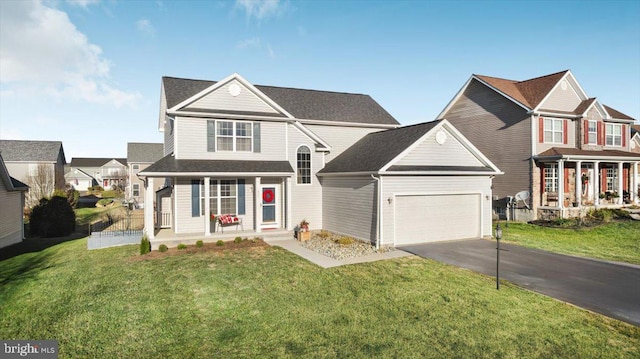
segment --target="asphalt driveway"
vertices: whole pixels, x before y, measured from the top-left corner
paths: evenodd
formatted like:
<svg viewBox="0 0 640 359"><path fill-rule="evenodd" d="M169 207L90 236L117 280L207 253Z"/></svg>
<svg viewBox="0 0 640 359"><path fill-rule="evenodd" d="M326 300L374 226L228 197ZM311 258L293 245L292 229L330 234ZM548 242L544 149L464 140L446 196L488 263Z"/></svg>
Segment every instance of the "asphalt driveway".
<svg viewBox="0 0 640 359"><path fill-rule="evenodd" d="M635 325L640 327L640 266L618 264L607 262L569 256L513 245L501 243L500 262L500 278L511 282L523 287ZM496 242L482 239L441 242L404 246L399 249L427 258L472 270L490 276L496 276Z"/></svg>

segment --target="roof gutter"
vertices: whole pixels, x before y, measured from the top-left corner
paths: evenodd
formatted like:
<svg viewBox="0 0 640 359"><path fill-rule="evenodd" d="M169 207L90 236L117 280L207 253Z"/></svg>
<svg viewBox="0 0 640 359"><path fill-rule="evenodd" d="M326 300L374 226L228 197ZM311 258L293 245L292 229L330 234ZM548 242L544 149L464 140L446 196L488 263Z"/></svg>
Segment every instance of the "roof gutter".
<svg viewBox="0 0 640 359"><path fill-rule="evenodd" d="M534 115L550 116L555 117L559 117L572 119L576 119L583 118L582 114L579 115L562 113L547 112L543 111L532 110L527 112L527 114Z"/></svg>

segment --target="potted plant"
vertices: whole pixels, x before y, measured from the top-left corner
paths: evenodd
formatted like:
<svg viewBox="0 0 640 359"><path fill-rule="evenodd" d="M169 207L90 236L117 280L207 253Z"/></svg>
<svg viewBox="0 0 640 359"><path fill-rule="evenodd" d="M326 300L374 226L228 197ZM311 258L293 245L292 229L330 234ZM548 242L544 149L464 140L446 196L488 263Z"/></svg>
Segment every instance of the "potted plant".
<svg viewBox="0 0 640 359"><path fill-rule="evenodd" d="M309 222L304 219L300 222L299 226L298 235L298 239L301 241L305 241L310 239L309 224Z"/></svg>
<svg viewBox="0 0 640 359"><path fill-rule="evenodd" d="M216 232L217 216L215 214L211 213L210 215L211 227L210 226L211 230L215 233Z"/></svg>

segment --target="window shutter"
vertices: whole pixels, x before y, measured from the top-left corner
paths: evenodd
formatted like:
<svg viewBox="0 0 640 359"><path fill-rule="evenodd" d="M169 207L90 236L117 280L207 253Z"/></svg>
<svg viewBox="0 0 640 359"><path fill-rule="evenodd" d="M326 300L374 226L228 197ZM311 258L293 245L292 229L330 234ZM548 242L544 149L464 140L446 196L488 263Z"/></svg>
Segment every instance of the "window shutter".
<svg viewBox="0 0 640 359"><path fill-rule="evenodd" d="M600 122L598 122L597 125L597 141L598 145L604 145L604 123Z"/></svg>
<svg viewBox="0 0 640 359"><path fill-rule="evenodd" d="M215 121L211 120L212 121L207 121L207 151L210 152L215 152L216 150L216 136L215 125Z"/></svg>
<svg viewBox="0 0 640 359"><path fill-rule="evenodd" d="M584 144L588 144L589 142L589 123L588 119L583 122L584 124Z"/></svg>
<svg viewBox="0 0 640 359"><path fill-rule="evenodd" d="M245 179L238 179L237 182L237 191L238 211L238 215L245 215L246 213L245 196Z"/></svg>
<svg viewBox="0 0 640 359"><path fill-rule="evenodd" d="M569 193L570 189L569 188L569 169L565 167L564 170L564 191L565 195Z"/></svg>
<svg viewBox="0 0 640 359"><path fill-rule="evenodd" d="M539 117L539 142L542 143L544 142L544 119L543 117Z"/></svg>
<svg viewBox="0 0 640 359"><path fill-rule="evenodd" d="M567 144L568 142L568 120L563 120L563 144Z"/></svg>
<svg viewBox="0 0 640 359"><path fill-rule="evenodd" d="M630 180L629 173L629 168L623 168L623 190L625 191L629 191L629 178Z"/></svg>
<svg viewBox="0 0 640 359"><path fill-rule="evenodd" d="M261 151L261 142L260 123L258 122L254 122L253 125L253 152L258 153L262 152Z"/></svg>
<svg viewBox="0 0 640 359"><path fill-rule="evenodd" d="M607 183L606 175L607 173L606 168L601 168L601 185L600 192L605 192L607 187L606 185Z"/></svg>
<svg viewBox="0 0 640 359"><path fill-rule="evenodd" d="M191 183L191 191L192 217L199 217L200 215L200 180L192 180Z"/></svg>
<svg viewBox="0 0 640 359"><path fill-rule="evenodd" d="M621 134L622 140L621 138L622 147L625 147L626 145L626 139L627 135L626 130L626 125L624 124L622 124L621 129Z"/></svg>

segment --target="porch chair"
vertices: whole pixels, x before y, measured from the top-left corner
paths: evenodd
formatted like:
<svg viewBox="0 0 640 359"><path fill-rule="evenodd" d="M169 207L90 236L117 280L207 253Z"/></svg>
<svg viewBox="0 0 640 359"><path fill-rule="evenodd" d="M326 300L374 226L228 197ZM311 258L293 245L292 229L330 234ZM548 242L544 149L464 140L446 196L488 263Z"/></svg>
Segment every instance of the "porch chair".
<svg viewBox="0 0 640 359"><path fill-rule="evenodd" d="M239 225L244 232L244 230L242 220L242 219L236 216L228 214L224 214L217 217L218 223L222 233L224 233L224 227L227 226L235 225L237 231L238 225Z"/></svg>

